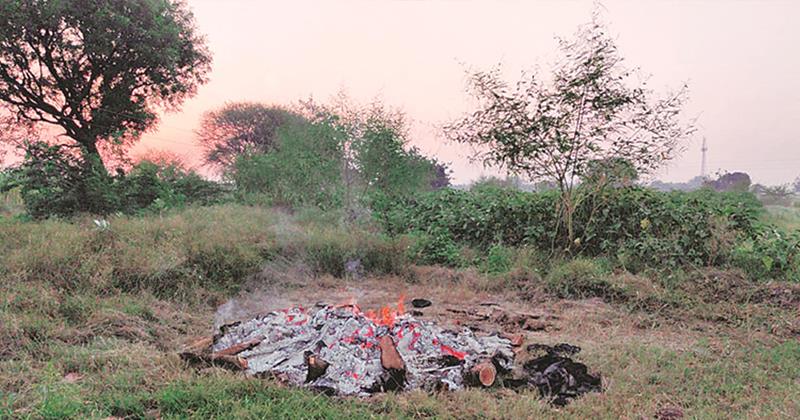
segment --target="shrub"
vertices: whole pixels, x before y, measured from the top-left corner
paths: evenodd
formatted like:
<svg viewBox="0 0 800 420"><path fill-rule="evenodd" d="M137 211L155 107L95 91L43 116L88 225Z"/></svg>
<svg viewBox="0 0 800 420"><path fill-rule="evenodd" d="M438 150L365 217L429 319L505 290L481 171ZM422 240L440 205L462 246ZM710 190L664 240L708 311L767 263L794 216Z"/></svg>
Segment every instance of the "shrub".
<svg viewBox="0 0 800 420"><path fill-rule="evenodd" d="M612 257L625 267L635 272L647 267L676 267L685 265L720 266L731 264L750 267L749 272L758 275L754 261L758 260L770 276L786 276L795 270L799 251L797 240L759 222L764 209L751 193L719 193L709 190L690 192L662 192L640 187L608 188L585 194L574 214L574 243L567 243L567 234L559 222L558 191L530 193L489 185L470 191L443 190L404 199L384 202L374 208L374 215L391 235L413 234L420 239L413 250L416 261L456 265L456 250L463 245L489 251L496 244L513 247L532 247L542 251L559 253L568 248L571 255Z"/></svg>
<svg viewBox="0 0 800 420"><path fill-rule="evenodd" d="M484 273L491 274L501 274L509 272L513 263L514 254L513 250L500 244L495 244L490 247L481 265L481 269Z"/></svg>
<svg viewBox="0 0 800 420"><path fill-rule="evenodd" d="M731 256L732 265L743 270L751 277L759 279L785 279L795 281L800 281L800 232L787 233L769 225L759 225L755 234L749 238L740 242L732 251Z"/></svg>
<svg viewBox="0 0 800 420"><path fill-rule="evenodd" d="M136 213L149 209L160 210L194 203L207 204L219 202L224 192L217 183L205 180L195 173L171 164L161 165L148 161L139 162L128 174L120 174L115 177L108 175L100 163L88 164L77 157L65 152L58 146L52 146L42 143L35 143L28 146L26 157L23 163L12 171L13 183L8 181L8 174L1 188L18 187L28 215L38 220L52 216L70 217L80 213L105 215L117 212Z"/></svg>
<svg viewBox="0 0 800 420"><path fill-rule="evenodd" d="M464 261L461 255L461 248L450 234L443 230L432 230L428 232L419 232L413 233L410 237L412 244L408 249L409 258L419 264L428 265L438 264L451 267L455 267L463 265Z"/></svg>
<svg viewBox="0 0 800 420"><path fill-rule="evenodd" d="M38 219L50 216L68 217L80 212L104 214L114 211L119 205L118 198L114 193L112 188L113 180L102 168L101 164L88 162L63 150L60 146L51 146L44 143L32 143L27 146L25 160L14 172L27 213L32 217Z"/></svg>
<svg viewBox="0 0 800 420"><path fill-rule="evenodd" d="M115 185L116 192L120 199L120 210L129 214L140 212L144 210L160 210L179 207L189 204L209 205L220 201L223 195L223 189L219 184L204 179L195 173L170 164L162 165L148 161L142 161L132 168L128 174L120 176Z"/></svg>
<svg viewBox="0 0 800 420"><path fill-rule="evenodd" d="M261 195L276 204L299 207L306 206L315 206L323 208L333 208L341 206L345 191L342 178L343 146L342 134L333 126L324 122L309 124L291 124L278 130L279 147L276 151L266 154L241 155L236 161L230 175L234 181L240 194L247 195Z"/></svg>

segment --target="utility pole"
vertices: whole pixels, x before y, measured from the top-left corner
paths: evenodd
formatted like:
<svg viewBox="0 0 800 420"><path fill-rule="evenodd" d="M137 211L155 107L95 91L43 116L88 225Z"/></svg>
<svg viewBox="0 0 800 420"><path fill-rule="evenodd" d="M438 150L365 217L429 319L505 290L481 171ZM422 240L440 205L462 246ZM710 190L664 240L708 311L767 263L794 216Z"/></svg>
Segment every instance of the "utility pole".
<svg viewBox="0 0 800 420"><path fill-rule="evenodd" d="M706 159L708 148L706 142L706 138L704 137L703 139L701 151L702 151L701 172L701 176L704 180L706 177Z"/></svg>

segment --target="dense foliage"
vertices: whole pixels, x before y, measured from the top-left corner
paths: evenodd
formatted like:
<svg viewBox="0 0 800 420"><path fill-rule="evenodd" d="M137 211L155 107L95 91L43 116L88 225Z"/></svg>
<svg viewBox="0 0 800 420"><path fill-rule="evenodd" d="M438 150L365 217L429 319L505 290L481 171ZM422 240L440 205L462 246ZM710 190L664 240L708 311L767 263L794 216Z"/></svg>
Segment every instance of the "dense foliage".
<svg viewBox="0 0 800 420"><path fill-rule="evenodd" d="M120 172L114 177L103 171L96 171L94 166L82 164L82 157L65 153L60 146L50 146L43 143L28 144L25 160L20 166L10 171L4 176L3 189L19 188L28 216L39 220L50 216L68 217L79 213L104 214L122 212L130 214L148 210L157 210L189 204L209 204L219 200L223 192L220 185L204 179L197 174L174 165L161 165L145 160L138 163L127 173Z"/></svg>
<svg viewBox="0 0 800 420"><path fill-rule="evenodd" d="M575 210L575 236L572 242L559 225L561 221L556 211L560 194L556 191L530 193L500 188L485 187L471 191L444 190L386 204L375 212L390 234L410 234L419 238L417 246L428 262L452 264L458 262L460 246L489 249L496 244L515 247L531 247L559 255L568 249L574 254L611 257L624 267L635 271L645 267L693 265L697 266L732 265L742 268L758 277L797 276L800 259L800 235L785 233L760 222L761 204L749 193L716 193L708 190L664 193L641 187L609 188L593 194Z"/></svg>
<svg viewBox="0 0 800 420"><path fill-rule="evenodd" d="M434 159L423 156L416 148L408 147L405 122L401 113L388 110L379 102L362 109L352 105L335 107L308 103L304 107L307 118L287 122L276 130L275 141L269 150L260 151L253 149L241 153L227 173L244 196L260 196L270 203L295 207L312 206L328 209L345 207L351 210L356 207L368 206L378 201L410 196L417 193L445 187L449 184L449 175L445 166Z"/></svg>
<svg viewBox="0 0 800 420"><path fill-rule="evenodd" d="M342 179L343 155L343 133L327 122L292 124L279 128L277 136L279 146L272 152L240 155L229 173L239 192L247 196L261 196L272 204L296 206L313 206L323 208L339 207L342 203L345 191Z"/></svg>
<svg viewBox="0 0 800 420"><path fill-rule="evenodd" d="M95 165L101 171L99 146L120 146L136 139L156 122L158 111L177 107L205 81L210 68L211 57L203 38L196 30L193 15L182 0L150 0L133 2L118 0L19 0L0 2L0 99L18 116L24 120L58 126L80 151L83 164Z"/></svg>

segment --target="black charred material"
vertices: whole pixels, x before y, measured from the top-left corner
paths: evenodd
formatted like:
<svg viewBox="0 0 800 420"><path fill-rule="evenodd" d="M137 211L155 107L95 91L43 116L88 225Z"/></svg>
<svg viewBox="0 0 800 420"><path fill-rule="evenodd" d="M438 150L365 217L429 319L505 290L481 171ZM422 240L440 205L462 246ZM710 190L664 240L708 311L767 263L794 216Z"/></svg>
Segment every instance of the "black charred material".
<svg viewBox="0 0 800 420"><path fill-rule="evenodd" d="M382 386L383 391L397 391L401 390L405 387L406 381L406 371L403 369L387 369L387 374L384 382Z"/></svg>
<svg viewBox="0 0 800 420"><path fill-rule="evenodd" d="M428 307L432 305L432 303L430 300L419 298L411 300L411 303L414 308L424 308Z"/></svg>
<svg viewBox="0 0 800 420"><path fill-rule="evenodd" d="M598 392L602 391L601 376L590 374L586 365L572 360L570 357L579 352L581 348L567 344L560 344L555 346L537 345L532 345L527 348L532 351L543 350L548 354L529 360L524 364L524 368L530 377L529 382L539 390L541 397L548 399L553 405L564 406L572 399L589 392Z"/></svg>
<svg viewBox="0 0 800 420"><path fill-rule="evenodd" d="M403 390L406 384L406 371L404 370L391 368L384 370L384 374L379 382L368 388L363 390L371 394L380 392L397 391Z"/></svg>
<svg viewBox="0 0 800 420"><path fill-rule="evenodd" d="M451 355L446 355L441 357L441 366L444 367L451 367L461 365L465 364L464 363L464 361Z"/></svg>

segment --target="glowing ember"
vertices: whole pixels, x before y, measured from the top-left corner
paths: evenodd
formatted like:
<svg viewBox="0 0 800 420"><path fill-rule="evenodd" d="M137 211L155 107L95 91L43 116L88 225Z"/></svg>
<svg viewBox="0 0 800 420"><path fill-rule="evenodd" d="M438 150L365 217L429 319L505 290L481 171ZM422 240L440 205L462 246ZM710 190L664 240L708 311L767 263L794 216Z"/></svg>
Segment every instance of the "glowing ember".
<svg viewBox="0 0 800 420"><path fill-rule="evenodd" d="M511 341L499 334L479 335L463 326L456 330L405 314L402 295L395 307L385 306L376 311L363 312L353 298L346 303L333 306L320 306L312 311L299 307L262 314L254 318L222 326L204 354L186 356L196 358L209 357L213 360L224 360L252 375L270 374L287 383L344 395L366 395L389 390L405 390L462 389L467 386L494 386L497 375L501 377L500 384L518 387L538 388L542 395L561 405L568 399L586 392L601 390L600 378L587 373L586 366L557 353L565 348L571 355L580 350L568 345L546 346L548 354L512 368L516 354Z"/></svg>
<svg viewBox="0 0 800 420"><path fill-rule="evenodd" d="M442 344L440 347L443 352L455 357L456 358L460 360L464 360L467 354L465 352L461 352L456 350L451 347Z"/></svg>

